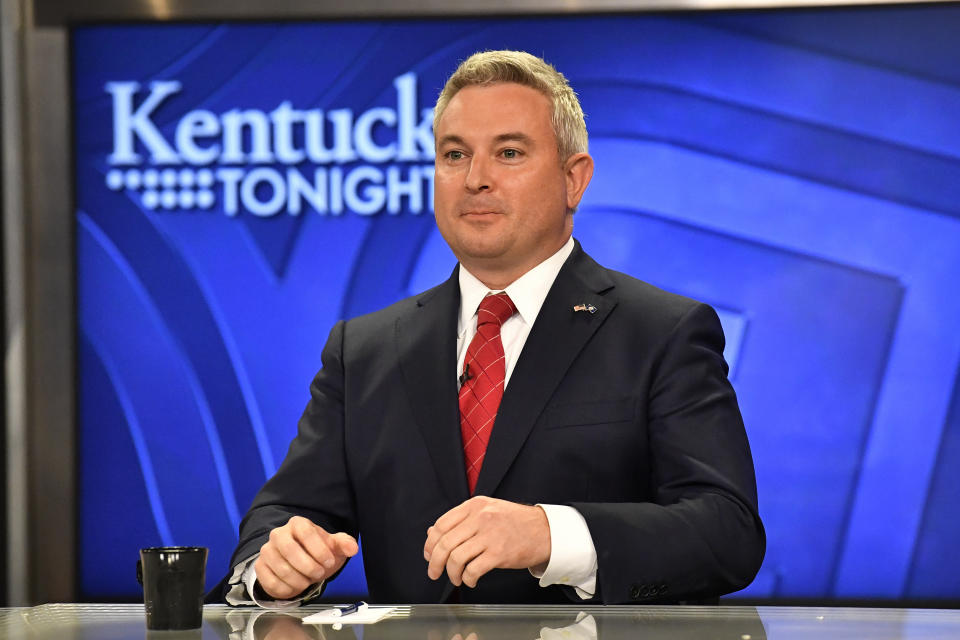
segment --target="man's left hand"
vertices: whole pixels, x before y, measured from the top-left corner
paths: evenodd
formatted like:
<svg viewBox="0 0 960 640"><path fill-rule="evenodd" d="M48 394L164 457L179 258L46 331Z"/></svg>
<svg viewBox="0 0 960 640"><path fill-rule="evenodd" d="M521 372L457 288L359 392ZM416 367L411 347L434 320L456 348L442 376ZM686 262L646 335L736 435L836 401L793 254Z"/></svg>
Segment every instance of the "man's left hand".
<svg viewBox="0 0 960 640"><path fill-rule="evenodd" d="M445 513L428 530L423 556L428 562L428 576L433 580L438 579L445 570L451 582L458 586L475 587L480 577L495 568L516 569L543 569L549 561L551 549L549 524L545 513L540 507L520 504L477 495Z"/></svg>

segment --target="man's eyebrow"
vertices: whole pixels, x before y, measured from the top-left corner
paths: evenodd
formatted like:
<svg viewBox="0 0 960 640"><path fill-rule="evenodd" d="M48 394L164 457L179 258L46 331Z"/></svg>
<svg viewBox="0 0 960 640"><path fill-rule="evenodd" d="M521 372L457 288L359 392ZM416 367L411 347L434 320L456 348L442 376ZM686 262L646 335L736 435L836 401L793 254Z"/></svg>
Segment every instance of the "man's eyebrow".
<svg viewBox="0 0 960 640"><path fill-rule="evenodd" d="M441 138L437 140L437 147L442 146L446 144L454 144L463 146L467 146L465 142L460 136L454 135L446 135Z"/></svg>
<svg viewBox="0 0 960 640"><path fill-rule="evenodd" d="M519 142L533 146L533 139L529 136L521 132L508 132L496 136L494 140L498 143L515 141L513 142Z"/></svg>
<svg viewBox="0 0 960 640"><path fill-rule="evenodd" d="M508 132L497 135L493 140L497 144L505 142L520 142L531 146L534 144L532 138L526 134L521 132ZM466 146L466 141L458 135L448 134L437 140L437 147L447 144L452 144Z"/></svg>

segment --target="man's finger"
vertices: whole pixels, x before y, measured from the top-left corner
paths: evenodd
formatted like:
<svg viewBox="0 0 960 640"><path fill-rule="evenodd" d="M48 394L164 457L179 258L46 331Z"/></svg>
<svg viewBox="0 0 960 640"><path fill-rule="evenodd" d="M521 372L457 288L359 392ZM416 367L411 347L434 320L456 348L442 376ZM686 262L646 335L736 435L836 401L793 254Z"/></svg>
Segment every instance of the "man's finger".
<svg viewBox="0 0 960 640"><path fill-rule="evenodd" d="M425 542L423 551L424 559L428 562L430 561L433 549L442 534L433 525L427 529L427 538Z"/></svg>
<svg viewBox="0 0 960 640"><path fill-rule="evenodd" d="M485 546L478 536L473 536L457 546L448 554L447 561L445 565L445 569L449 580L456 586L460 586L462 581L462 575L465 567L483 553Z"/></svg>
<svg viewBox="0 0 960 640"><path fill-rule="evenodd" d="M450 553L466 541L476 535L476 528L468 521L439 537L431 552L427 572L429 577L434 580L438 579L442 574L447 564Z"/></svg>
<svg viewBox="0 0 960 640"><path fill-rule="evenodd" d="M470 514L475 503L475 499L469 499L446 512L438 518L434 525L442 533L448 531L459 524Z"/></svg>
<svg viewBox="0 0 960 640"><path fill-rule="evenodd" d="M320 563L326 555L325 550L328 550L330 534L326 532L323 528L315 524L311 521L301 517L292 518L284 528L289 531L290 536L294 539L312 556Z"/></svg>
<svg viewBox="0 0 960 640"><path fill-rule="evenodd" d="M340 555L346 558L352 557L357 554L359 550L359 546L356 540L351 536L344 532L339 532L331 536Z"/></svg>
<svg viewBox="0 0 960 640"><path fill-rule="evenodd" d="M463 584L471 588L475 588L480 578L495 567L491 559L491 554L485 553L480 553L467 563L462 572L460 577Z"/></svg>
<svg viewBox="0 0 960 640"><path fill-rule="evenodd" d="M323 529L311 522L308 527L299 527L292 532L295 538L307 553L319 564L323 566L325 572L329 573L336 565L338 548L335 538Z"/></svg>
<svg viewBox="0 0 960 640"><path fill-rule="evenodd" d="M257 581L268 595L277 599L288 599L293 597L305 589L307 585L298 588L297 585L293 585L277 575L262 553L255 563L255 569Z"/></svg>
<svg viewBox="0 0 960 640"><path fill-rule="evenodd" d="M448 511L439 518L427 531L427 539L424 546L424 559L429 562L433 552L433 548L442 535L458 525L470 515L472 508L472 499L464 502Z"/></svg>
<svg viewBox="0 0 960 640"><path fill-rule="evenodd" d="M290 535L290 531L280 528L271 532L269 541L260 552L266 552L272 569L283 579L285 571L282 562L287 564L306 578L315 582L321 580L326 573L324 566L315 559L304 547L300 541Z"/></svg>
<svg viewBox="0 0 960 640"><path fill-rule="evenodd" d="M258 561L262 560L272 573L292 587L303 585L304 588L315 580L312 576L302 573L294 566L290 562L275 545L269 543L261 547L261 552Z"/></svg>

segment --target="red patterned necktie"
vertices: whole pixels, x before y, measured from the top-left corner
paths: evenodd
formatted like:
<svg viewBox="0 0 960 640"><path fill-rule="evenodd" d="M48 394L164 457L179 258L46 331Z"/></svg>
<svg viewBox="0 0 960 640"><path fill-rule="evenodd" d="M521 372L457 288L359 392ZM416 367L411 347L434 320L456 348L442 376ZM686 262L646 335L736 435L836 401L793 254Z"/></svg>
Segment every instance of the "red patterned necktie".
<svg viewBox="0 0 960 640"><path fill-rule="evenodd" d="M505 377L505 357L500 333L502 324L516 312L516 307L505 292L493 295L488 295L481 301L477 313L477 331L468 348L465 359L463 381L459 393L461 431L468 483L471 495L474 491L504 389Z"/></svg>

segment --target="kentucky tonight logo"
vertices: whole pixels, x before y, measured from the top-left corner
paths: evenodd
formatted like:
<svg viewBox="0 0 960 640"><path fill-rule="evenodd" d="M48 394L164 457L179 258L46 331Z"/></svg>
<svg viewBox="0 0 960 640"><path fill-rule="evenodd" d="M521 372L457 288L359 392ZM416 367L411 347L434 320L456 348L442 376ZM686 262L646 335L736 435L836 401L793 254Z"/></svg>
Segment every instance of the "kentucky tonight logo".
<svg viewBox="0 0 960 640"><path fill-rule="evenodd" d="M337 216L348 210L361 215L373 215L385 211L395 215L405 208L415 215L433 209L434 145L431 108L417 109L417 75L410 72L395 78L396 108L374 107L357 115L350 109L296 109L286 100L271 111L235 108L220 114L200 108L184 113L176 123L171 140L163 136L155 121L157 110L183 90L180 81L153 81L146 89L136 82L108 82L104 89L112 95L113 145L105 184L114 191L129 190L137 193L144 208L155 210L211 210L220 197L223 211L230 217L244 211L259 217L269 217L284 213L295 216L306 210Z"/></svg>

